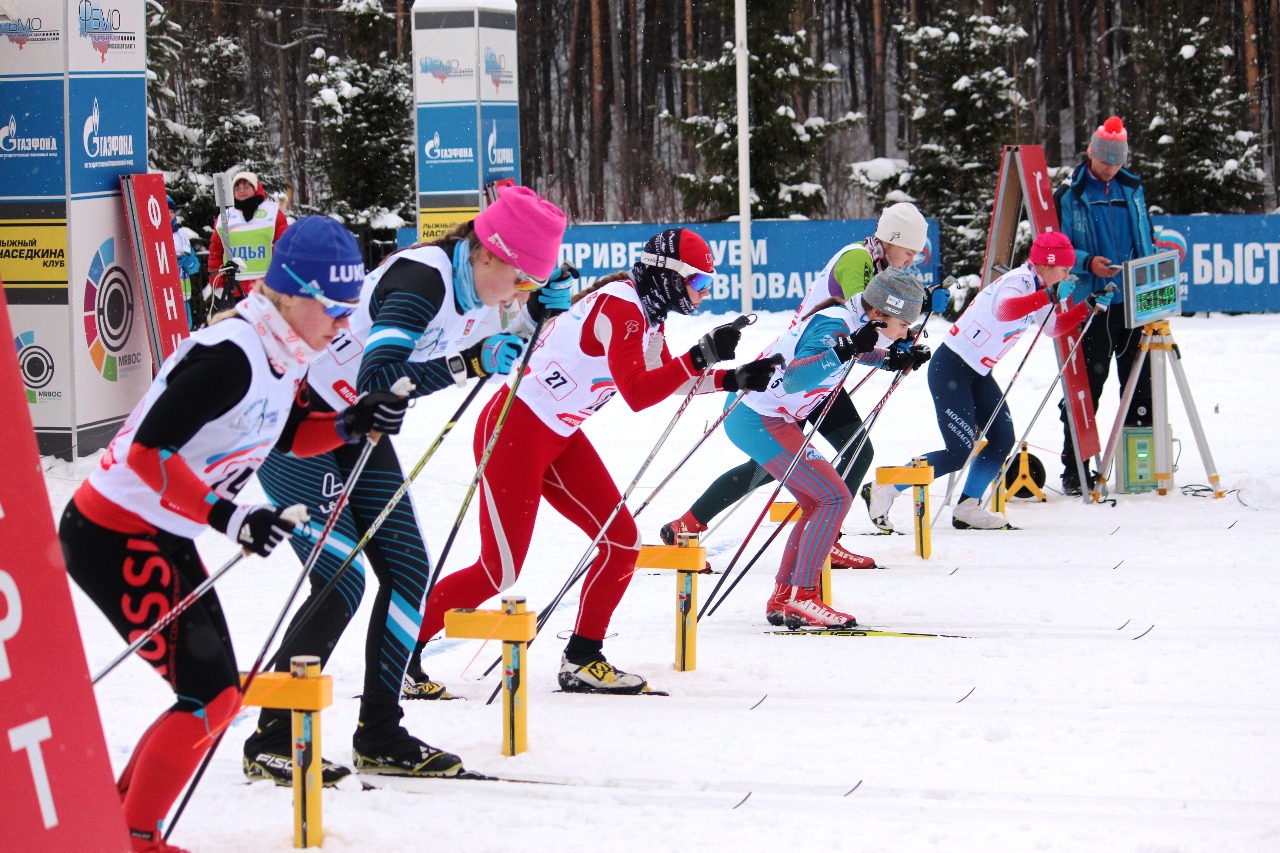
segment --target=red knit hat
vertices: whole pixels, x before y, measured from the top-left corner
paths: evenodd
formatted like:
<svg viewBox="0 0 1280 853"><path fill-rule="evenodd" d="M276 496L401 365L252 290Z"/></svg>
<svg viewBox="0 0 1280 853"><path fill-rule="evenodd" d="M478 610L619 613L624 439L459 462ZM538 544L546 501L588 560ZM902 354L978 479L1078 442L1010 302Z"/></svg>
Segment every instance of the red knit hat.
<svg viewBox="0 0 1280 853"><path fill-rule="evenodd" d="M1106 164L1123 166L1127 160L1127 147L1128 134L1122 120L1116 116L1111 116L1093 133L1087 153L1092 157Z"/></svg>
<svg viewBox="0 0 1280 853"><path fill-rule="evenodd" d="M1035 238L1029 254L1030 261L1038 266L1059 266L1070 267L1075 264L1074 249L1070 240L1066 235L1058 231L1047 231L1040 234Z"/></svg>

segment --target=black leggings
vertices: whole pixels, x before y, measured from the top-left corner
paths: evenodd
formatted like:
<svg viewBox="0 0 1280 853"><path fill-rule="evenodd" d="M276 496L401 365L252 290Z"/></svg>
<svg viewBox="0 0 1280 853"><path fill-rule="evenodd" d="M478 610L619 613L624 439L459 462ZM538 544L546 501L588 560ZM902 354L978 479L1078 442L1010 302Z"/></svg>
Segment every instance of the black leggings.
<svg viewBox="0 0 1280 853"><path fill-rule="evenodd" d="M123 534L97 525L83 515L73 501L67 504L58 530L69 575L95 603L126 642L132 642L208 576L192 540L163 532L152 535ZM223 611L212 588L137 652L154 667L177 694L176 711L198 711L228 687L240 685L234 653Z"/></svg>

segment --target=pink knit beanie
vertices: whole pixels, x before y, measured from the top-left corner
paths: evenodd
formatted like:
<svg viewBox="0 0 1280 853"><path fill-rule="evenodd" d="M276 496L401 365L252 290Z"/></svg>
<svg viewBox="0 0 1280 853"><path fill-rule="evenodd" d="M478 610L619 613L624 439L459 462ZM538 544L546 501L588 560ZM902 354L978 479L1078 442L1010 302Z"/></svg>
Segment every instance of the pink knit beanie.
<svg viewBox="0 0 1280 853"><path fill-rule="evenodd" d="M482 244L500 259L536 279L546 280L558 264L560 247L568 219L561 209L524 186L499 187L497 200L475 217L474 224L476 233Z"/></svg>

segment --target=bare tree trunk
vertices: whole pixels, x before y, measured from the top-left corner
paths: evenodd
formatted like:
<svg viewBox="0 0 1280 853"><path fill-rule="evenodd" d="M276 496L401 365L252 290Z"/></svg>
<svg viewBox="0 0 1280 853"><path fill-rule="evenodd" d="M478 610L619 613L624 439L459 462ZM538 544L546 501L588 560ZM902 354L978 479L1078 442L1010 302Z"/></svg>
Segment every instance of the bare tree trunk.
<svg viewBox="0 0 1280 853"><path fill-rule="evenodd" d="M396 0L396 9L395 13L396 25L396 35L395 54L398 61L405 62L405 37L406 33L405 18L405 5L404 0Z"/></svg>
<svg viewBox="0 0 1280 853"><path fill-rule="evenodd" d="M870 114L869 121L873 151L875 157L883 157L886 153L885 105L887 82L885 78L886 52L886 28L883 12L883 4L877 0L871 2L872 12L873 50L873 66L870 84Z"/></svg>
<svg viewBox="0 0 1280 853"><path fill-rule="evenodd" d="M602 0L591 0L590 7L591 25L591 122L589 131L590 139L590 161L588 165L589 195L589 215L596 220L603 218L603 169L605 157L604 147L605 135L603 63L602 46L603 41Z"/></svg>

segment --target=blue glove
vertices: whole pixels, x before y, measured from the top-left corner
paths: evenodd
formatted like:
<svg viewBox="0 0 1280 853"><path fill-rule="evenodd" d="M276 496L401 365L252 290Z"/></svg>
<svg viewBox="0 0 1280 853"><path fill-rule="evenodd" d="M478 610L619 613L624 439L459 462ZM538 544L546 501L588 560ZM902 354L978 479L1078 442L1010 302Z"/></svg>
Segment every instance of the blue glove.
<svg viewBox="0 0 1280 853"><path fill-rule="evenodd" d="M1075 280L1074 288L1070 293L1071 300L1073 304L1077 304L1083 301L1093 293L1092 286L1090 283L1082 279Z"/></svg>
<svg viewBox="0 0 1280 853"><path fill-rule="evenodd" d="M1106 308L1120 300L1121 294L1118 289L1110 289L1096 294L1094 301L1095 307Z"/></svg>
<svg viewBox="0 0 1280 853"><path fill-rule="evenodd" d="M524 340L517 336L509 333L498 333L484 339L469 349L467 354L468 368L471 375L480 377L495 374L508 375L524 350ZM472 371L473 366L479 366L479 371Z"/></svg>
<svg viewBox="0 0 1280 853"><path fill-rule="evenodd" d="M943 286L938 286L931 291L930 301L930 309L932 313L941 314L945 312L949 306L951 301L951 295L949 290Z"/></svg>
<svg viewBox="0 0 1280 853"><path fill-rule="evenodd" d="M538 290L537 299L546 317L550 318L569 309L576 286L580 276L579 271L571 264L564 262L550 277L546 285Z"/></svg>
<svg viewBox="0 0 1280 853"><path fill-rule="evenodd" d="M177 259L182 278L189 278L197 274L200 269L200 263L198 258L192 253L185 253L178 256Z"/></svg>

